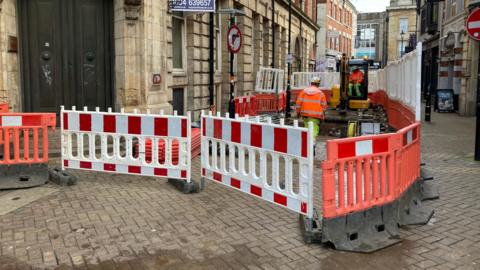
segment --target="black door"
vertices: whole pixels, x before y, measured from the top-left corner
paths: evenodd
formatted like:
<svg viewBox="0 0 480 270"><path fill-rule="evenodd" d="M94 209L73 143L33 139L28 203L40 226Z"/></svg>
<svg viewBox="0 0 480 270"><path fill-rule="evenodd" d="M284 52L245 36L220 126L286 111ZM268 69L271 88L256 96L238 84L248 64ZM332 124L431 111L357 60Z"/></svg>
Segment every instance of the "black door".
<svg viewBox="0 0 480 270"><path fill-rule="evenodd" d="M22 77L25 111L52 112L58 111L60 105L83 107L88 106L92 108L97 106L104 109L112 104L112 76L111 71L113 52L112 47L112 1L94 0L19 0L20 22L21 30L20 42L22 49Z"/></svg>
<svg viewBox="0 0 480 270"><path fill-rule="evenodd" d="M179 115L183 115L184 113L184 89L182 88L174 88L173 91L173 98L172 102L173 110L178 112Z"/></svg>

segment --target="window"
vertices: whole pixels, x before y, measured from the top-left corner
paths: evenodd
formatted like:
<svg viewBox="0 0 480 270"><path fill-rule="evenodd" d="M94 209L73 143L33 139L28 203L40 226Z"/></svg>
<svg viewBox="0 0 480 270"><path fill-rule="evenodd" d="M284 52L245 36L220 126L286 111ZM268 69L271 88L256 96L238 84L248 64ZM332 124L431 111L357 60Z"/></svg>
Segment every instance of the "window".
<svg viewBox="0 0 480 270"><path fill-rule="evenodd" d="M451 9L451 17L455 16L457 13L457 0L452 0L451 6L450 11Z"/></svg>
<svg viewBox="0 0 480 270"><path fill-rule="evenodd" d="M271 36L270 29L270 23L267 18L264 17L263 20L263 61L262 65L265 66L270 66L269 60L270 52L270 44L271 46L270 40Z"/></svg>
<svg viewBox="0 0 480 270"><path fill-rule="evenodd" d="M464 0L457 0L457 14L462 13L464 10Z"/></svg>
<svg viewBox="0 0 480 270"><path fill-rule="evenodd" d="M446 0L445 4L444 5L444 18L446 21L449 17L450 18L452 2L452 0Z"/></svg>
<svg viewBox="0 0 480 270"><path fill-rule="evenodd" d="M408 33L408 19L406 18L401 18L399 21L399 32L401 33L403 32L404 34Z"/></svg>
<svg viewBox="0 0 480 270"><path fill-rule="evenodd" d="M334 15L332 17L335 19L337 19L337 7L338 6L334 5Z"/></svg>
<svg viewBox="0 0 480 270"><path fill-rule="evenodd" d="M184 36L185 32L184 27L185 29L185 20L182 13L177 13L172 14L172 27L171 31L172 35L172 59L173 69L182 70L184 69L184 50L185 46L184 41L185 41Z"/></svg>

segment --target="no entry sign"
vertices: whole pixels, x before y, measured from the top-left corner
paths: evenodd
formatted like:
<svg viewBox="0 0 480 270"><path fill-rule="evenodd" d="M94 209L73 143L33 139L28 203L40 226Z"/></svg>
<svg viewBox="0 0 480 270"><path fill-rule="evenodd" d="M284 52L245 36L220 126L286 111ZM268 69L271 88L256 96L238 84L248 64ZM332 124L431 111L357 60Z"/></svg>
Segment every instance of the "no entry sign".
<svg viewBox="0 0 480 270"><path fill-rule="evenodd" d="M480 8L477 8L471 12L467 19L466 24L466 28L469 35L474 39L478 41L480 41Z"/></svg>
<svg viewBox="0 0 480 270"><path fill-rule="evenodd" d="M227 42L228 48L231 53L238 53L242 45L242 35L240 30L237 25L232 25L229 29L227 33Z"/></svg>

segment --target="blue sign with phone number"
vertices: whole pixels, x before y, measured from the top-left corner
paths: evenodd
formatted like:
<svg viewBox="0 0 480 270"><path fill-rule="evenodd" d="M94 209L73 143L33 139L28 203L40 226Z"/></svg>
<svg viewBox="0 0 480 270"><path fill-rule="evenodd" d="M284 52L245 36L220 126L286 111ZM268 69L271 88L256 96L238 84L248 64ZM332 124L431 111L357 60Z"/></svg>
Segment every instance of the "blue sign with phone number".
<svg viewBox="0 0 480 270"><path fill-rule="evenodd" d="M177 11L198 12L215 12L215 0L169 0L169 5L170 11Z"/></svg>

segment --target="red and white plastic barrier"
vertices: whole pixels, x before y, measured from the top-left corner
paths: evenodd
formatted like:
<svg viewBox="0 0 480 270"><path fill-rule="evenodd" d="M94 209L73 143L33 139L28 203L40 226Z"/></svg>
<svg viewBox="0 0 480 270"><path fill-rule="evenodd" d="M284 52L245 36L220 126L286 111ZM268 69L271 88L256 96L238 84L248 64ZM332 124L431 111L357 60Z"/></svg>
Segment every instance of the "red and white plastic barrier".
<svg viewBox="0 0 480 270"><path fill-rule="evenodd" d="M308 128L299 128L297 122L292 126L281 125L272 124L271 120L261 124L258 117L255 122L245 118L230 119L228 115L222 118L218 113L215 117L211 114L202 116L202 176L206 178L265 200L282 206L311 218L313 217L313 125ZM238 159L235 157L238 152Z"/></svg>
<svg viewBox="0 0 480 270"><path fill-rule="evenodd" d="M62 107L61 111L62 141L62 168L80 169L114 173L133 174L137 175L165 177L185 180L190 183L191 175L191 141L190 116L142 114L135 113L113 113L110 108L108 112L88 111L85 107L84 111L76 111L74 106L71 110L66 110ZM145 148L147 140L151 142L153 151L151 158L147 159L145 155ZM172 148L176 143L179 147L177 161L174 160ZM163 160L159 158L158 150L163 143L165 151ZM133 147L137 142L140 148L139 155L135 158Z"/></svg>
<svg viewBox="0 0 480 270"><path fill-rule="evenodd" d="M9 105L6 103L0 103L0 113L8 113L9 111Z"/></svg>

